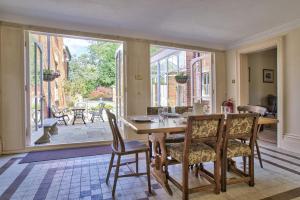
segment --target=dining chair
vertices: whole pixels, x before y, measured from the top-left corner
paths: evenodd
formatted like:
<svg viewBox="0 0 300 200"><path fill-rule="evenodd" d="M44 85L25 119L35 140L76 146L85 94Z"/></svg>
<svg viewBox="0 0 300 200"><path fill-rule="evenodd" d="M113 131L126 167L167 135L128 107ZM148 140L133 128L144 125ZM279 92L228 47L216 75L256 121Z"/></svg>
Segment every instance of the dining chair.
<svg viewBox="0 0 300 200"><path fill-rule="evenodd" d="M263 116L267 113L267 109L265 107L257 106L247 105L245 106L238 106L237 109L239 113L257 113L261 116ZM255 145L256 149L258 158L260 163L261 168L263 168L263 165L260 150L257 140L258 139L258 135L256 136ZM261 126L258 126L257 135L260 132L261 128Z"/></svg>
<svg viewBox="0 0 300 200"><path fill-rule="evenodd" d="M166 144L167 154L173 159L174 159L180 163L182 163L182 184L180 183L171 176L168 171L168 161L167 163L166 170L168 175L168 179L177 187L182 191L182 199L189 199L189 193L197 192L212 187L217 195L220 193L220 177L221 155L222 135L224 124L224 115L217 114L213 115L188 116L187 129L185 133L185 139L183 143ZM189 188L189 166L206 162L214 162L214 172L212 173L207 170L202 166L199 171L202 176L208 180L211 184L193 188ZM213 142L216 146L212 147L204 143L207 141Z"/></svg>
<svg viewBox="0 0 300 200"><path fill-rule="evenodd" d="M166 143L174 143L183 142L184 140L184 136L183 134L169 133L166 139L165 140ZM147 107L147 115L158 115L158 110L163 107ZM150 151L150 156L152 159L153 153L153 141L151 135L149 135L148 140ZM168 107L168 112L171 112L171 107Z"/></svg>
<svg viewBox="0 0 300 200"><path fill-rule="evenodd" d="M254 186L254 144L256 140L257 125L259 116L257 113L246 113L244 114L228 114L226 121L226 130L223 134L222 154L221 181L221 189L224 193L228 184L243 182L248 182L249 186ZM248 169L248 174L246 171L246 163L244 158L243 160L243 171L237 168L232 158L236 158L237 157L248 157L249 162ZM240 179L235 178L227 179L227 169L235 173L241 177ZM231 164L228 166L228 162ZM249 141L245 142L242 141Z"/></svg>
<svg viewBox="0 0 300 200"><path fill-rule="evenodd" d="M136 176L147 175L148 189L149 194L151 194L150 168L149 147L145 144L136 140L124 141L120 133L117 123L116 116L107 109L106 110L107 116L112 133L113 137L113 141L111 146L112 150L112 153L106 180L107 185L108 183L112 167L116 167L115 171L113 187L112 191L112 195L114 198L118 178ZM139 167L138 163L139 159L139 153L145 153L146 159L146 173L139 173ZM132 173L131 174L119 175L119 168L124 165L127 165ZM127 155L131 155L135 155L135 160L123 163L121 163L121 157ZM130 168L129 164L136 163L135 168L136 167L135 171ZM117 162L118 163L114 164L114 157L117 156Z"/></svg>
<svg viewBox="0 0 300 200"><path fill-rule="evenodd" d="M176 106L175 108L175 112L179 114L184 114L182 113L188 112L192 109L194 108L191 106Z"/></svg>

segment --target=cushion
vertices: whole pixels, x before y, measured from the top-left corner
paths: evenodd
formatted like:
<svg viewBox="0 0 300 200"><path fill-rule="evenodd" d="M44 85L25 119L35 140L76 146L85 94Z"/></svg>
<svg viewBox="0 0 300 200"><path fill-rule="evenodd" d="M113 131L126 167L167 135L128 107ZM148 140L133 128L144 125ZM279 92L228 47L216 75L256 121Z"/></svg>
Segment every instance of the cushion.
<svg viewBox="0 0 300 200"><path fill-rule="evenodd" d="M227 151L227 157L230 158L242 156L247 156L251 155L251 150L248 144L246 144L236 140L228 140Z"/></svg>
<svg viewBox="0 0 300 200"><path fill-rule="evenodd" d="M232 119L231 126L229 128L229 135L232 136L236 136L240 135L242 136L246 135L251 136L251 134L253 123L253 117L243 117L245 118L240 118Z"/></svg>
<svg viewBox="0 0 300 200"><path fill-rule="evenodd" d="M199 139L205 137L216 137L218 132L218 130L219 120L194 120L192 123L192 138L195 139Z"/></svg>
<svg viewBox="0 0 300 200"><path fill-rule="evenodd" d="M214 161L216 160L216 154L214 149L203 143L198 143L196 144L192 144L190 145L189 162L190 165L200 163ZM180 162L184 161L183 160L183 155L184 143L175 143L173 144L167 144L166 146L168 155Z"/></svg>

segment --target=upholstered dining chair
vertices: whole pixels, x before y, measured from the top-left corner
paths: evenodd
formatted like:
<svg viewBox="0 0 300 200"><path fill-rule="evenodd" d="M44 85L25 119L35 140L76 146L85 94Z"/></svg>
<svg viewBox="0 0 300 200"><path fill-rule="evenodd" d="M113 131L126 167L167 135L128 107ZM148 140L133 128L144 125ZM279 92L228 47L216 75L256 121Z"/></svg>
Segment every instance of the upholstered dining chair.
<svg viewBox="0 0 300 200"><path fill-rule="evenodd" d="M147 175L148 189L149 194L151 194L150 170L150 168L149 147L145 144L141 142L133 140L129 141L124 141L119 131L115 115L111 113L107 108L106 111L113 137L113 142L111 146L112 150L112 153L106 180L107 185L108 183L112 167L116 167L115 171L113 187L112 191L112 195L114 198L118 178L126 177L135 176ZM145 153L146 159L146 173L139 173L138 158L138 154L141 153ZM131 174L119 175L119 167L124 165L128 166L130 170L132 173ZM135 155L135 160L133 161L128 162L124 163L121 163L121 157L127 155L133 155L131 154ZM131 163L135 163L136 167L135 172L127 165ZM117 162L114 166L114 157L117 156Z"/></svg>
<svg viewBox="0 0 300 200"><path fill-rule="evenodd" d="M184 140L184 136L183 134L169 133L165 141L167 143L174 143L183 142ZM147 107L147 115L158 115L158 110L163 107ZM148 138L149 145L150 151L150 156L151 158L153 154L152 147L153 149L152 144L153 142L151 136L151 134ZM171 107L168 107L168 112L171 112Z"/></svg>
<svg viewBox="0 0 300 200"><path fill-rule="evenodd" d="M182 199L188 199L190 193L197 192L201 190L206 189L210 187L214 188L215 193L218 194L220 193L220 177L221 155L222 135L224 124L224 115L203 115L199 116L188 116L187 129L185 133L185 139L183 143L166 144L167 153L171 158L176 160L182 164L182 184L178 183L168 172L168 177L171 182L183 192ZM206 170L205 170L203 166L200 169L200 175L207 179L212 184L208 185L203 185L199 187L193 188L189 188L189 166L192 165L205 163L206 162L214 162L214 172L212 173ZM211 147L204 142L209 141L215 144L215 146ZM166 170L168 170L168 161L167 163Z"/></svg>
<svg viewBox="0 0 300 200"><path fill-rule="evenodd" d="M239 113L257 113L261 116L263 116L267 113L267 109L265 107L257 106L247 105L245 106L238 106L237 109ZM255 141L255 145L257 153L257 154L260 164L261 168L263 168L263 166L260 150L257 140L257 137ZM257 134L261 131L261 127L258 127Z"/></svg>
<svg viewBox="0 0 300 200"><path fill-rule="evenodd" d="M226 130L223 134L222 155L222 161L221 186L221 190L225 193L227 184L242 182L248 181L249 186L254 186L254 144L256 140L257 125L259 116L257 113L248 113L244 114L228 114L226 121ZM246 163L247 162L243 162L244 167L244 171L242 171L236 167L234 163L231 159L236 157L248 157L249 161L248 170L248 174L245 169ZM242 179L227 179L227 168L239 175ZM231 164L228 167L228 161ZM249 141L247 143L242 141Z"/></svg>
<svg viewBox="0 0 300 200"><path fill-rule="evenodd" d="M175 112L179 114L182 114L186 112L190 112L188 111L194 107L190 106L176 106L175 108Z"/></svg>

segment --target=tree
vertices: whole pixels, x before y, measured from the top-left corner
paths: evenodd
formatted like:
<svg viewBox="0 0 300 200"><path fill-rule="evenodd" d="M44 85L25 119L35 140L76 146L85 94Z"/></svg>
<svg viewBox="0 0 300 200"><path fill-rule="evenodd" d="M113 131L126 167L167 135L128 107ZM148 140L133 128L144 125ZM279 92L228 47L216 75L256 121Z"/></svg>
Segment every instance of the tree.
<svg viewBox="0 0 300 200"><path fill-rule="evenodd" d="M110 42L96 41L91 44L88 48L88 51L78 57L74 56L73 57L70 63L69 80L66 81L65 86L65 90L68 91L71 96L74 96L79 93L86 98L93 91L100 86L109 87L114 85L116 76L115 53L120 44Z"/></svg>

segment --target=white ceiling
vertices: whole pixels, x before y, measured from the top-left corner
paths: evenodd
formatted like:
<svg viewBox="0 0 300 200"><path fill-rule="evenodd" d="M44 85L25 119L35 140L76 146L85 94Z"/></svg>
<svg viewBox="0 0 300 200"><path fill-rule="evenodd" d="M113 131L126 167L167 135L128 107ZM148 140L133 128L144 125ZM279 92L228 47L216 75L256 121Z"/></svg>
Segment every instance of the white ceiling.
<svg viewBox="0 0 300 200"><path fill-rule="evenodd" d="M189 44L222 49L227 48L257 36L263 36L264 33L269 33L292 26L300 25L300 0L0 0L0 20L39 25L76 30L98 32L102 33L174 42Z"/></svg>

